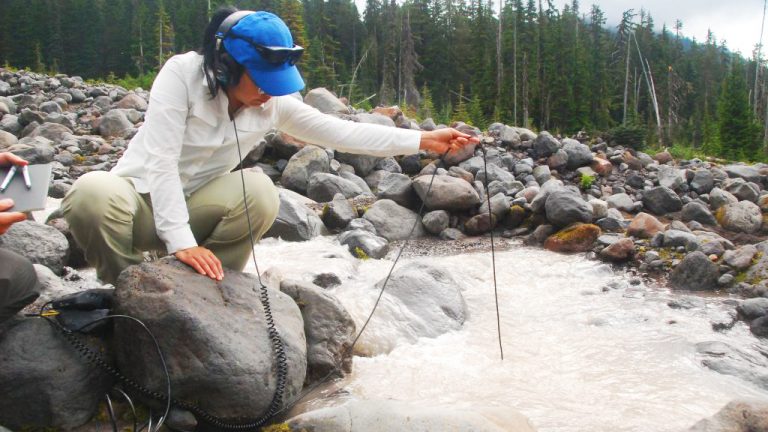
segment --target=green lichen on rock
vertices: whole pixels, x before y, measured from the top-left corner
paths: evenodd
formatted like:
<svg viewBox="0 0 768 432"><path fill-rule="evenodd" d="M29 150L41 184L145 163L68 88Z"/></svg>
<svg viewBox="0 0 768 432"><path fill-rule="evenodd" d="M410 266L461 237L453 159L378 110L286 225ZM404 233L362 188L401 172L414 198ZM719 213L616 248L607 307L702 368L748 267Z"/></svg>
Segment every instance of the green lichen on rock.
<svg viewBox="0 0 768 432"><path fill-rule="evenodd" d="M359 247L355 247L354 250L355 256L359 259L363 260L367 260L371 258L370 257L363 249Z"/></svg>
<svg viewBox="0 0 768 432"><path fill-rule="evenodd" d="M592 224L574 224L552 235L545 241L544 246L546 249L558 252L585 252L591 250L596 240L601 233L600 227Z"/></svg>
<svg viewBox="0 0 768 432"><path fill-rule="evenodd" d="M281 424L277 424L271 425L261 428L260 432L292 432L292 430L290 426L286 423L279 423Z"/></svg>

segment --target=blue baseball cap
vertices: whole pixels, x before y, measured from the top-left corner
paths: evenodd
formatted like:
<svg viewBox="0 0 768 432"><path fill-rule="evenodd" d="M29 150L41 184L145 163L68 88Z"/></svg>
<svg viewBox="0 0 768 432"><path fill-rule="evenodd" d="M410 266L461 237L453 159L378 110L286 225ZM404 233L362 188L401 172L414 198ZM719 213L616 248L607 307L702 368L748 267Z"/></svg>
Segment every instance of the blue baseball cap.
<svg viewBox="0 0 768 432"><path fill-rule="evenodd" d="M240 64L244 67L252 80L267 94L273 96L280 96L294 93L304 88L305 84L296 66L288 61L277 64L266 60L256 46L293 48L294 44L289 28L278 16L268 12L259 11L244 17L230 29L223 41L224 46L228 53Z"/></svg>

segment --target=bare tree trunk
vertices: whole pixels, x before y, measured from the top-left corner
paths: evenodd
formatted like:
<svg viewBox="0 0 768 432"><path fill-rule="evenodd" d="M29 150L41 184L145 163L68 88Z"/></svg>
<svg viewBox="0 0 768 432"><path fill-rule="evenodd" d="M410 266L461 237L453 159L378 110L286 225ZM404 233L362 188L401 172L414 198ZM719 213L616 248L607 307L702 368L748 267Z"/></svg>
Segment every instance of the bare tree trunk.
<svg viewBox="0 0 768 432"><path fill-rule="evenodd" d="M527 56L527 52L523 52L523 64L522 87L522 91L523 117L523 127L528 128L530 127L529 123L528 96Z"/></svg>
<svg viewBox="0 0 768 432"><path fill-rule="evenodd" d="M757 115L758 97L758 80L760 69L761 57L761 53L763 34L765 21L766 11L766 7L768 4L768 0L764 0L764 5L762 21L761 26L760 38L758 42L758 46L757 53L755 57L755 78L753 90L753 111L755 116Z"/></svg>
<svg viewBox="0 0 768 432"><path fill-rule="evenodd" d="M514 98L513 107L513 117L514 119L513 124L517 124L518 119L517 108L518 104L517 91L517 16L518 12L516 9L515 14L515 18L513 34L513 100Z"/></svg>
<svg viewBox="0 0 768 432"><path fill-rule="evenodd" d="M629 48L630 38L631 33L627 33L627 38L626 63L624 95L623 106L623 118L622 125L626 125L627 121L627 110L629 74L630 52Z"/></svg>
<svg viewBox="0 0 768 432"><path fill-rule="evenodd" d="M499 2L499 14L498 21L497 42L496 50L497 64L497 92L496 99L497 97L496 106L499 111L500 110L501 104L502 76L503 78L503 65L501 53L502 53L502 23L503 17L502 4L501 0ZM498 121L500 119L494 119ZM498 114L500 115L500 111Z"/></svg>

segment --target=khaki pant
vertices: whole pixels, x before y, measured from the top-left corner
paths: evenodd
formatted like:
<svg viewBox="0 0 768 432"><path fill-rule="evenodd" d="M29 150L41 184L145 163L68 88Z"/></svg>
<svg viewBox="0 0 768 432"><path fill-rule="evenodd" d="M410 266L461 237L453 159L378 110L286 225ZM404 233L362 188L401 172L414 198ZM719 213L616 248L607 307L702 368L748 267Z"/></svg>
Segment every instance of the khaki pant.
<svg viewBox="0 0 768 432"><path fill-rule="evenodd" d="M131 181L108 172L96 171L84 175L78 179L62 203L63 212L74 238L83 249L88 263L95 267L99 278L103 281L114 284L121 271L131 265L143 262L143 251L155 251L166 252L165 246L156 233L151 201L148 194L138 194ZM221 260L224 267L240 271L244 268L252 253L243 197L243 190L239 171L212 180L187 198L190 225L198 244L211 250ZM248 208L254 240L258 240L269 228L277 216L279 205L279 195L271 180L264 174L245 170L245 185L247 193Z"/></svg>
<svg viewBox="0 0 768 432"><path fill-rule="evenodd" d="M33 265L28 259L9 250L4 249L0 249L0 323L10 318L20 310L35 300L39 295L41 288L38 282L37 275Z"/></svg>

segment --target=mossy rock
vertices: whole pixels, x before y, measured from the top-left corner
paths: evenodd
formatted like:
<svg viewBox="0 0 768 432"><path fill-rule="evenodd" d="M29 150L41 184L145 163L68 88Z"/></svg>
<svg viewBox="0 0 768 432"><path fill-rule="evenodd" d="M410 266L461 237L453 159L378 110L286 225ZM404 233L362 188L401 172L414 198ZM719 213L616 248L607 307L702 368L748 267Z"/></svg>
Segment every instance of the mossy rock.
<svg viewBox="0 0 768 432"><path fill-rule="evenodd" d="M590 251L593 247L596 240L601 234L600 228L593 224L575 224L561 230L547 238L544 244L545 249L557 252L583 252Z"/></svg>
<svg viewBox="0 0 768 432"><path fill-rule="evenodd" d="M515 228L521 225L525 220L527 216L527 212L522 206L518 205L514 205L510 207L509 213L505 217L503 222L506 227L511 228Z"/></svg>

